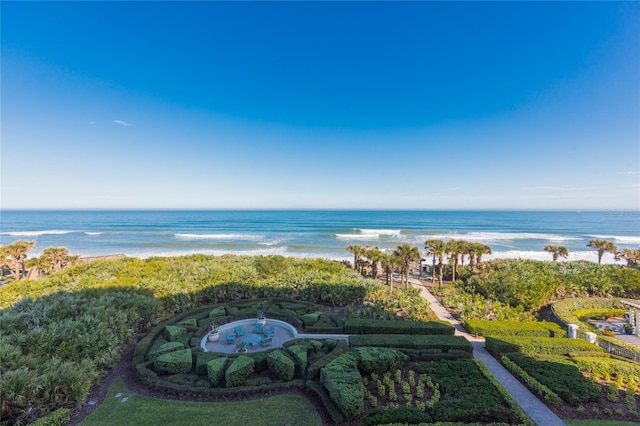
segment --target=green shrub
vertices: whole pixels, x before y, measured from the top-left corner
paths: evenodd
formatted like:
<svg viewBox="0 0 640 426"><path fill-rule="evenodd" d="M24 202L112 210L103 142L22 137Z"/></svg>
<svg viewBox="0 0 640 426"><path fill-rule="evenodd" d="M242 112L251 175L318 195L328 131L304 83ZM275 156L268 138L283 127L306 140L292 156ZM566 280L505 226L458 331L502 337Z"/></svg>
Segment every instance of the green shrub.
<svg viewBox="0 0 640 426"><path fill-rule="evenodd" d="M255 371L257 372L261 372L267 370L268 366L267 359L269 352L261 351L262 352L257 352L246 355L254 359L255 365Z"/></svg>
<svg viewBox="0 0 640 426"><path fill-rule="evenodd" d="M399 369L405 365L409 360L409 356L401 352L389 348L367 347L360 347L347 352L356 359L358 363L358 369L363 372L368 373L376 373L381 374L387 371Z"/></svg>
<svg viewBox="0 0 640 426"><path fill-rule="evenodd" d="M329 363L337 358L345 352L349 350L349 347L346 341L342 340L338 341L334 339L335 345L329 354L323 357L310 364L307 373L309 378L315 379L319 377L321 369ZM326 347L333 346L332 342Z"/></svg>
<svg viewBox="0 0 640 426"><path fill-rule="evenodd" d="M283 351L277 350L269 353L267 357L267 362L269 367L269 371L278 379L284 381L290 381L293 379L295 372L295 362Z"/></svg>
<svg viewBox="0 0 640 426"><path fill-rule="evenodd" d="M65 408L60 408L38 419L32 423L31 422L32 426L63 426L67 424L71 419L71 413L69 409Z"/></svg>
<svg viewBox="0 0 640 426"><path fill-rule="evenodd" d="M400 408L385 409L381 409L373 411L365 417L365 419L359 424L362 426L368 426L385 425L397 423L410 424L418 424L431 423L433 419L429 414L415 408L399 407Z"/></svg>
<svg viewBox="0 0 640 426"><path fill-rule="evenodd" d="M168 341L175 341L177 340L186 333L186 328L182 327L167 325L169 326L165 326L163 334L164 338Z"/></svg>
<svg viewBox="0 0 640 426"><path fill-rule="evenodd" d="M574 315L574 312L580 310L598 308L609 310L610 309L624 309L624 306L619 299L607 297L593 297L589 298L576 298L559 300L552 305L552 310L559 320L566 325L571 324L576 324L583 331L591 331L600 334L602 333L594 326L586 322L582 321Z"/></svg>
<svg viewBox="0 0 640 426"><path fill-rule="evenodd" d="M208 317L209 319L213 319L219 317L226 316L227 314L224 306L222 305L213 309L209 312Z"/></svg>
<svg viewBox="0 0 640 426"><path fill-rule="evenodd" d="M572 359L581 371L602 376L614 376L633 377L636 381L640 380L640 364L629 361L625 361L608 357L579 356L579 354L573 354Z"/></svg>
<svg viewBox="0 0 640 426"><path fill-rule="evenodd" d="M220 357L207 362L206 365L207 376L212 386L216 386L220 385L225 375L226 368L228 360L226 357Z"/></svg>
<svg viewBox="0 0 640 426"><path fill-rule="evenodd" d="M294 360L300 374L303 375L306 369L307 365L307 344L296 344L287 347L286 350L290 353Z"/></svg>
<svg viewBox="0 0 640 426"><path fill-rule="evenodd" d="M454 335L455 329L449 322L443 321L399 321L377 320L351 318L344 322L344 332L348 334L397 334L430 335Z"/></svg>
<svg viewBox="0 0 640 426"><path fill-rule="evenodd" d="M577 318L582 321L585 321L589 319L600 319L604 320L617 317L622 317L627 310L623 309L601 308L585 308L583 309L578 309L572 312L573 316Z"/></svg>
<svg viewBox="0 0 640 426"><path fill-rule="evenodd" d="M466 320L463 326L472 334L484 336L526 336L549 337L565 337L567 333L558 325L554 323L548 322L520 321L499 321L477 320Z"/></svg>
<svg viewBox="0 0 640 426"><path fill-rule="evenodd" d="M324 387L337 407L347 420L353 420L361 417L364 409L364 388L362 384L361 375L355 366L356 362L344 354L321 369L320 378L320 382Z"/></svg>
<svg viewBox="0 0 640 426"><path fill-rule="evenodd" d="M568 355L569 353L581 351L605 351L600 347L582 340L563 338L537 337L533 338L529 337L523 337L505 336L500 338L494 337L486 337L485 344L487 350L495 355L518 352L529 355Z"/></svg>
<svg viewBox="0 0 640 426"><path fill-rule="evenodd" d="M154 362L154 369L158 372L166 372L172 374L185 373L190 372L193 364L192 357L192 353L188 348L164 354L157 357Z"/></svg>
<svg viewBox="0 0 640 426"><path fill-rule="evenodd" d="M227 369L225 373L225 377L226 387L234 387L242 385L253 371L255 370L255 361L250 356L240 355L235 359Z"/></svg>
<svg viewBox="0 0 640 426"><path fill-rule="evenodd" d="M218 353L208 352L196 352L195 354L196 360L195 364L196 374L199 375L207 375L207 363L212 360L222 357L222 355Z"/></svg>
<svg viewBox="0 0 640 426"><path fill-rule="evenodd" d="M351 347L368 346L397 348L402 349L438 349L443 352L447 352L453 350L458 350L473 353L473 348L471 343L461 336L431 335L395 335L370 334L366 335L349 335L349 342Z"/></svg>
<svg viewBox="0 0 640 426"><path fill-rule="evenodd" d="M317 383L310 380L305 383L308 389L314 393L319 397L331 418L335 424L340 424L344 421L344 417L336 407L333 402L329 396L322 387Z"/></svg>
<svg viewBox="0 0 640 426"><path fill-rule="evenodd" d="M575 364L571 361L563 357L545 357L537 358L519 355L512 355L509 358L520 367L539 382L547 387L567 402L576 405L583 402L596 401L600 398L600 392L598 386L585 378Z"/></svg>
<svg viewBox="0 0 640 426"><path fill-rule="evenodd" d="M323 313L319 311L317 311L317 312L305 314L300 316L300 318L303 322L304 326L307 327L315 325L318 321L319 316Z"/></svg>
<svg viewBox="0 0 640 426"><path fill-rule="evenodd" d="M194 318L189 318L191 319L187 319L176 324L179 326L192 327L198 327L198 324L196 319Z"/></svg>
<svg viewBox="0 0 640 426"><path fill-rule="evenodd" d="M154 360L161 355L179 350L185 349L185 347L182 343L178 342L168 342L152 349L148 354L146 358L148 360Z"/></svg>
<svg viewBox="0 0 640 426"><path fill-rule="evenodd" d="M531 389L545 400L554 405L558 405L562 404L562 399L554 392L531 376L517 364L505 356L502 356L502 361L509 371L510 371L524 381L527 385Z"/></svg>

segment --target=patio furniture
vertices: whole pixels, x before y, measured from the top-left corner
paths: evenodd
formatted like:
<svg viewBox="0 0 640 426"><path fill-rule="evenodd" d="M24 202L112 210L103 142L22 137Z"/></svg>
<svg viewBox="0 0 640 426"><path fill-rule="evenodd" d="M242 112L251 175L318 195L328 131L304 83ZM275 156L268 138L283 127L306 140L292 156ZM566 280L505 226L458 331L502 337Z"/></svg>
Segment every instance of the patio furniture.
<svg viewBox="0 0 640 426"><path fill-rule="evenodd" d="M253 333L260 334L261 334L264 326L264 324L257 322L253 330Z"/></svg>
<svg viewBox="0 0 640 426"><path fill-rule="evenodd" d="M273 338L274 337L270 336L268 337L262 338L260 342L261 346L269 346L272 344Z"/></svg>
<svg viewBox="0 0 640 426"><path fill-rule="evenodd" d="M234 343L236 339L236 335L232 333L226 333L226 343L229 344Z"/></svg>
<svg viewBox="0 0 640 426"><path fill-rule="evenodd" d="M275 332L275 328L272 326L268 327L263 329L263 333L266 337L271 336L271 337L273 336Z"/></svg>
<svg viewBox="0 0 640 426"><path fill-rule="evenodd" d="M245 333L244 329L242 327L238 326L237 325L234 329L234 331L237 337L243 336Z"/></svg>

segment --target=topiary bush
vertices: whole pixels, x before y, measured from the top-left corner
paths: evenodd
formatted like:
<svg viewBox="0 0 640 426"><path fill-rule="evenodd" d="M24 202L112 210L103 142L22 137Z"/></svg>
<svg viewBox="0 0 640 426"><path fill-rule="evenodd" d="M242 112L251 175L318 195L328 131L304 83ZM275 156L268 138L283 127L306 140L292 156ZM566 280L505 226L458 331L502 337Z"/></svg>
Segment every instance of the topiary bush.
<svg viewBox="0 0 640 426"><path fill-rule="evenodd" d="M179 350L185 349L185 347L182 343L178 342L168 342L153 348L147 355L146 360L154 360L161 355Z"/></svg>
<svg viewBox="0 0 640 426"><path fill-rule="evenodd" d="M225 377L225 373L228 360L226 357L221 357L212 360L206 363L207 376L212 386L216 386L220 385Z"/></svg>
<svg viewBox="0 0 640 426"><path fill-rule="evenodd" d="M193 363L192 358L192 353L188 348L164 354L157 357L154 362L154 369L158 372L164 372L172 374L186 373L190 371Z"/></svg>
<svg viewBox="0 0 640 426"><path fill-rule="evenodd" d="M212 360L219 358L224 356L217 353L207 352L196 352L195 354L196 360L195 365L196 375L207 375L207 363Z"/></svg>
<svg viewBox="0 0 640 426"><path fill-rule="evenodd" d="M230 364L225 373L225 377L226 387L234 387L242 385L253 371L255 370L255 361L251 357L244 355L240 355Z"/></svg>
<svg viewBox="0 0 640 426"><path fill-rule="evenodd" d="M321 369L320 378L320 382L324 387L337 407L347 420L353 420L362 416L364 408L364 389L360 373L357 368L357 361L347 354L343 354Z"/></svg>
<svg viewBox="0 0 640 426"><path fill-rule="evenodd" d="M291 355L297 367L300 374L303 375L307 365L307 354L308 348L307 344L297 344L286 347L287 352Z"/></svg>
<svg viewBox="0 0 640 426"><path fill-rule="evenodd" d="M169 342L178 340L178 339L186 333L186 328L183 327L167 325L164 329L163 332L163 337Z"/></svg>
<svg viewBox="0 0 640 426"><path fill-rule="evenodd" d="M269 367L269 371L278 379L284 381L289 381L293 379L295 371L295 362L283 351L277 350L270 353L267 357L267 362Z"/></svg>
<svg viewBox="0 0 640 426"><path fill-rule="evenodd" d="M369 347L362 347L353 349L347 353L357 359L358 365L358 369L363 372L368 373L376 373L381 374L387 371L399 369L405 365L409 360L409 356L399 351L387 348Z"/></svg>

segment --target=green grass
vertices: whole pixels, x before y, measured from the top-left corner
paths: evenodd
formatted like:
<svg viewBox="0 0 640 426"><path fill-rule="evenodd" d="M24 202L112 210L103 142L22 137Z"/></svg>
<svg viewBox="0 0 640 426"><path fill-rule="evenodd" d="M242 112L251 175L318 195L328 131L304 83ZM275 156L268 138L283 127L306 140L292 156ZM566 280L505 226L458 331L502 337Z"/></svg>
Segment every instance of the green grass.
<svg viewBox="0 0 640 426"><path fill-rule="evenodd" d="M109 390L105 400L96 411L86 418L80 425L84 426L124 424L134 424L138 426L150 425L200 425L223 424L227 426L266 425L299 425L322 426L321 418L311 403L305 398L298 396L279 396L243 402L214 403L202 402L182 402L148 397L129 392L121 378L116 378ZM122 396L116 399L115 394L122 392ZM122 397L128 397L127 402L121 402Z"/></svg>
<svg viewBox="0 0 640 426"><path fill-rule="evenodd" d="M625 421L610 420L588 419L566 419L562 421L564 421L567 426L637 426L638 424L637 422Z"/></svg>

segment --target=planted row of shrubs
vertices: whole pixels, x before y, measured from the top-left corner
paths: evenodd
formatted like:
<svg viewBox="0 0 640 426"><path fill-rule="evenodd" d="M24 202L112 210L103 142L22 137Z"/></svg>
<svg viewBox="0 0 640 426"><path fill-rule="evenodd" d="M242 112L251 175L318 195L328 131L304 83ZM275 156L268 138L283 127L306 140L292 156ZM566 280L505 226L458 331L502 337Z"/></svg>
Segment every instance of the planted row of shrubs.
<svg viewBox="0 0 640 426"><path fill-rule="evenodd" d="M349 319L344 322L344 332L347 334L403 334L426 335L454 335L456 329L449 322L443 321L397 321L379 320L357 319Z"/></svg>
<svg viewBox="0 0 640 426"><path fill-rule="evenodd" d="M558 324L550 322L522 321L499 321L477 320L470 319L464 322L464 327L472 334L483 336L515 336L548 337L566 337L567 333Z"/></svg>
<svg viewBox="0 0 640 426"><path fill-rule="evenodd" d="M512 336L494 337L488 336L485 340L485 346L489 352L497 356L504 354L515 353L520 353L528 355L535 355L539 354L546 355L567 355L574 352L584 351L603 352L603 348L583 340L575 339L562 339L546 337L539 337L533 338L518 336Z"/></svg>
<svg viewBox="0 0 640 426"><path fill-rule="evenodd" d="M445 353L456 351L465 352L471 354L473 351L473 347L470 342L461 336L435 335L422 335L400 334L387 335L385 334L369 334L365 335L353 335L349 336L349 342L351 347L385 347L401 349L410 349L439 351Z"/></svg>

